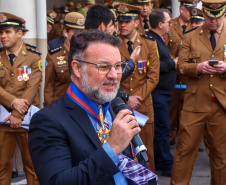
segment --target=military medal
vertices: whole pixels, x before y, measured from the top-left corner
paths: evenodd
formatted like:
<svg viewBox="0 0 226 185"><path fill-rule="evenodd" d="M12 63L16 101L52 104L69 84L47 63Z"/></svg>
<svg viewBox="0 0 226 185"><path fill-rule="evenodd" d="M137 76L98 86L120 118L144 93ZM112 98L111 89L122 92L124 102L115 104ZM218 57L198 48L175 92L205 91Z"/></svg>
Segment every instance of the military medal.
<svg viewBox="0 0 226 185"><path fill-rule="evenodd" d="M141 74L143 73L143 65L142 67L143 63L142 61L138 61L138 73Z"/></svg>
<svg viewBox="0 0 226 185"><path fill-rule="evenodd" d="M17 76L18 81L22 81L23 80L22 73L22 68L18 68L17 72L18 76L18 78Z"/></svg>
<svg viewBox="0 0 226 185"><path fill-rule="evenodd" d="M23 71L22 69L23 73L23 79L24 81L28 81L29 79L28 72L28 68L25 64L25 66L22 66Z"/></svg>
<svg viewBox="0 0 226 185"><path fill-rule="evenodd" d="M147 64L147 60L144 60L143 63L143 69L145 74L147 71L147 67L146 69Z"/></svg>
<svg viewBox="0 0 226 185"><path fill-rule="evenodd" d="M101 127L97 133L98 133L98 136L100 140L103 144L107 142L108 139L110 134L110 130L109 130L106 128L104 128L104 123L103 114L101 106L99 108L99 115L102 128Z"/></svg>

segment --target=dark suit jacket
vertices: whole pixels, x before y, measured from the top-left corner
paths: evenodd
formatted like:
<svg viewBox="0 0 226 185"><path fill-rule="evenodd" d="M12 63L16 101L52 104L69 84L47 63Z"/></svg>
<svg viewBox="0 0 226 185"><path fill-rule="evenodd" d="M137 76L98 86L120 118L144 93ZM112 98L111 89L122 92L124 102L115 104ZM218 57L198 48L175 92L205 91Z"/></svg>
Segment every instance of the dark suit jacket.
<svg viewBox="0 0 226 185"><path fill-rule="evenodd" d="M40 183L40 185L111 185L115 184L113 176L120 171L118 168L104 150L93 126L86 112L70 99L66 93L60 98L51 104L38 112L32 117L29 133L29 148L34 167ZM129 147L123 153L129 157L132 157ZM136 184L129 180L129 185Z"/></svg>
<svg viewBox="0 0 226 185"><path fill-rule="evenodd" d="M171 95L171 93L176 81L176 76L175 63L173 59L172 59L168 49L165 43L161 37L158 34L151 30L148 31L150 32L146 32L147 35L151 36L156 39L159 54L160 60L160 72L159 81L157 85L153 91L152 92L152 93L156 93L168 95Z"/></svg>

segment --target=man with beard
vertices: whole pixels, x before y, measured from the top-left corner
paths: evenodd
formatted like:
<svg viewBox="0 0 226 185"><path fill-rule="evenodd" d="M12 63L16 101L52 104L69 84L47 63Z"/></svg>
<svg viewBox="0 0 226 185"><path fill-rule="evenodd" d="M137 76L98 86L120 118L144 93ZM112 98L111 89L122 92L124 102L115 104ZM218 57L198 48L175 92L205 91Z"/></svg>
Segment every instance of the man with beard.
<svg viewBox="0 0 226 185"><path fill-rule="evenodd" d="M72 37L69 58L69 63L72 82L66 93L60 98L49 106L46 107L33 116L29 132L29 147L34 167L41 185L47 185L52 184L57 185L61 184L74 185L110 185L117 184L133 185L136 183L157 184L156 177L151 171L129 158L133 158L130 142L134 135L141 131L134 117L128 109L120 111L117 115L112 114L109 103L114 99L118 91L121 75L126 64L121 61L120 53L118 48L121 42L118 38L99 30L90 30L88 31L79 31ZM146 164L138 153L135 158L145 166ZM130 170L135 175L135 179L128 174L124 170ZM130 164L136 168L130 169L127 164Z"/></svg>
<svg viewBox="0 0 226 185"><path fill-rule="evenodd" d="M155 171L154 164L154 151L153 147L154 129L154 116L152 100L151 92L153 91L157 84L159 79L159 69L160 65L159 60L157 53L157 45L155 40L151 37L139 34L136 29L139 23L138 16L141 8L139 6L135 6L124 3L121 3L115 6L115 8L118 12L118 17L120 34L123 44L119 47L121 55L123 61L129 58L133 50L138 46L140 46L140 54L135 61L136 66L134 71L126 80L122 82L120 87L125 90L124 92L129 94L129 100L125 103L133 109L149 117L149 119L145 126L142 129L140 135L142 140L147 148L148 161L148 165L151 170Z"/></svg>

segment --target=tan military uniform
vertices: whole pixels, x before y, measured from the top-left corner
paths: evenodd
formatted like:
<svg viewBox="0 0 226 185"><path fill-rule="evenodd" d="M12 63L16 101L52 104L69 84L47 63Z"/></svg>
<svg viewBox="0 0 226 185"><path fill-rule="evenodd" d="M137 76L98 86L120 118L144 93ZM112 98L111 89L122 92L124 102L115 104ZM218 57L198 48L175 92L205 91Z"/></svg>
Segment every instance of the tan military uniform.
<svg viewBox="0 0 226 185"><path fill-rule="evenodd" d="M68 51L63 44L62 48L57 48L53 50L48 53L47 58L46 74L45 79L44 99L44 106L46 106L54 101L64 94L66 91L71 82L70 74L69 70L68 61ZM54 53L54 50L58 51Z"/></svg>
<svg viewBox="0 0 226 185"><path fill-rule="evenodd" d="M42 75L41 71L39 67L40 57L35 51L31 51L24 43L12 67L6 53L6 51L4 48L0 53L0 104L1 104L8 108L11 108L12 101L16 98L20 98L28 100L30 104L38 105L40 102L34 102L35 98L38 100L38 91L40 86ZM37 185L39 184L33 168L32 162L30 156L28 149L28 130L24 129L25 128L12 129L8 126L0 125L0 173L1 171L0 180L0 184L9 185L11 184L12 170L12 159L15 147L17 141L21 151L24 167L28 184ZM25 66L27 66L28 71L28 76L24 80L22 74L20 79L19 71ZM14 109L12 111L12 115L19 118L23 119L24 115L22 115Z"/></svg>
<svg viewBox="0 0 226 185"><path fill-rule="evenodd" d="M225 122L226 118L226 74L219 75L197 74L197 65L203 61L214 60L218 60L225 61L224 54L224 45L226 45L226 27L223 27L218 41L215 50L213 51L209 38L207 29L204 25L187 34L183 43L179 56L179 72L183 75L188 77L188 81L180 123L180 127L178 135L178 141L174 158L171 184L188 184L191 176L193 167L202 138L206 133L206 138L210 146L210 151L209 155L210 157L211 175L212 177L211 184L226 184L226 162L226 151L225 153L226 145L226 126Z"/></svg>
<svg viewBox="0 0 226 185"><path fill-rule="evenodd" d="M173 89L172 94L171 101L169 107L170 118L171 126L170 139L169 137L170 143L173 143L176 137L177 130L177 126L179 125L180 114L183 104L183 102L184 90L177 89ZM172 25L169 30L169 33L164 36L166 43L167 46L173 59L177 57L178 57L179 51L184 39L183 30L181 26L179 21L179 17L176 18L171 20L172 24ZM186 84L186 78L180 78L178 74L176 83L179 84ZM185 31L191 30L191 26L190 22L189 22Z"/></svg>
<svg viewBox="0 0 226 185"><path fill-rule="evenodd" d="M151 93L158 83L159 77L160 64L159 59L157 53L157 45L156 41L150 40L141 36L137 33L133 48L138 47L136 46L141 46L141 50L140 54L138 58L135 62L136 63L136 67L132 75L122 82L120 87L125 90L125 92L130 94L130 96L136 95L140 96L143 100L141 103L141 106L137 111L148 116L149 118L148 122L141 130L140 136L144 144L147 148L147 154L149 158L148 161L148 165L151 170L155 171L154 158L154 150L153 146L154 132L154 116L152 98ZM122 61L124 61L130 57L125 41L119 48L121 53ZM142 60L148 60L149 64L146 69L146 72L143 70L142 74L139 74L138 69L138 61ZM122 36L122 40L124 40Z"/></svg>

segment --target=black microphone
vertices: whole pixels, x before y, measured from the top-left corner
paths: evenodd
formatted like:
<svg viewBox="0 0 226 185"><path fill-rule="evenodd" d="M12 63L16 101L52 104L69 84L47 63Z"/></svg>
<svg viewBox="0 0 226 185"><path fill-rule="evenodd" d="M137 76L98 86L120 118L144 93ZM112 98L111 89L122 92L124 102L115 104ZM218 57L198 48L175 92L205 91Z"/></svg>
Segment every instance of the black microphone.
<svg viewBox="0 0 226 185"><path fill-rule="evenodd" d="M132 140L132 144L133 144L135 148L137 153L141 153L140 154L146 162L148 159L148 157L146 153L147 149L144 145L139 135L140 134L136 134L133 138ZM116 115L120 112L119 111L123 110L124 109L129 109L126 105L121 98L117 97L111 101L111 105L113 110ZM132 114L133 116L135 115L133 114Z"/></svg>

